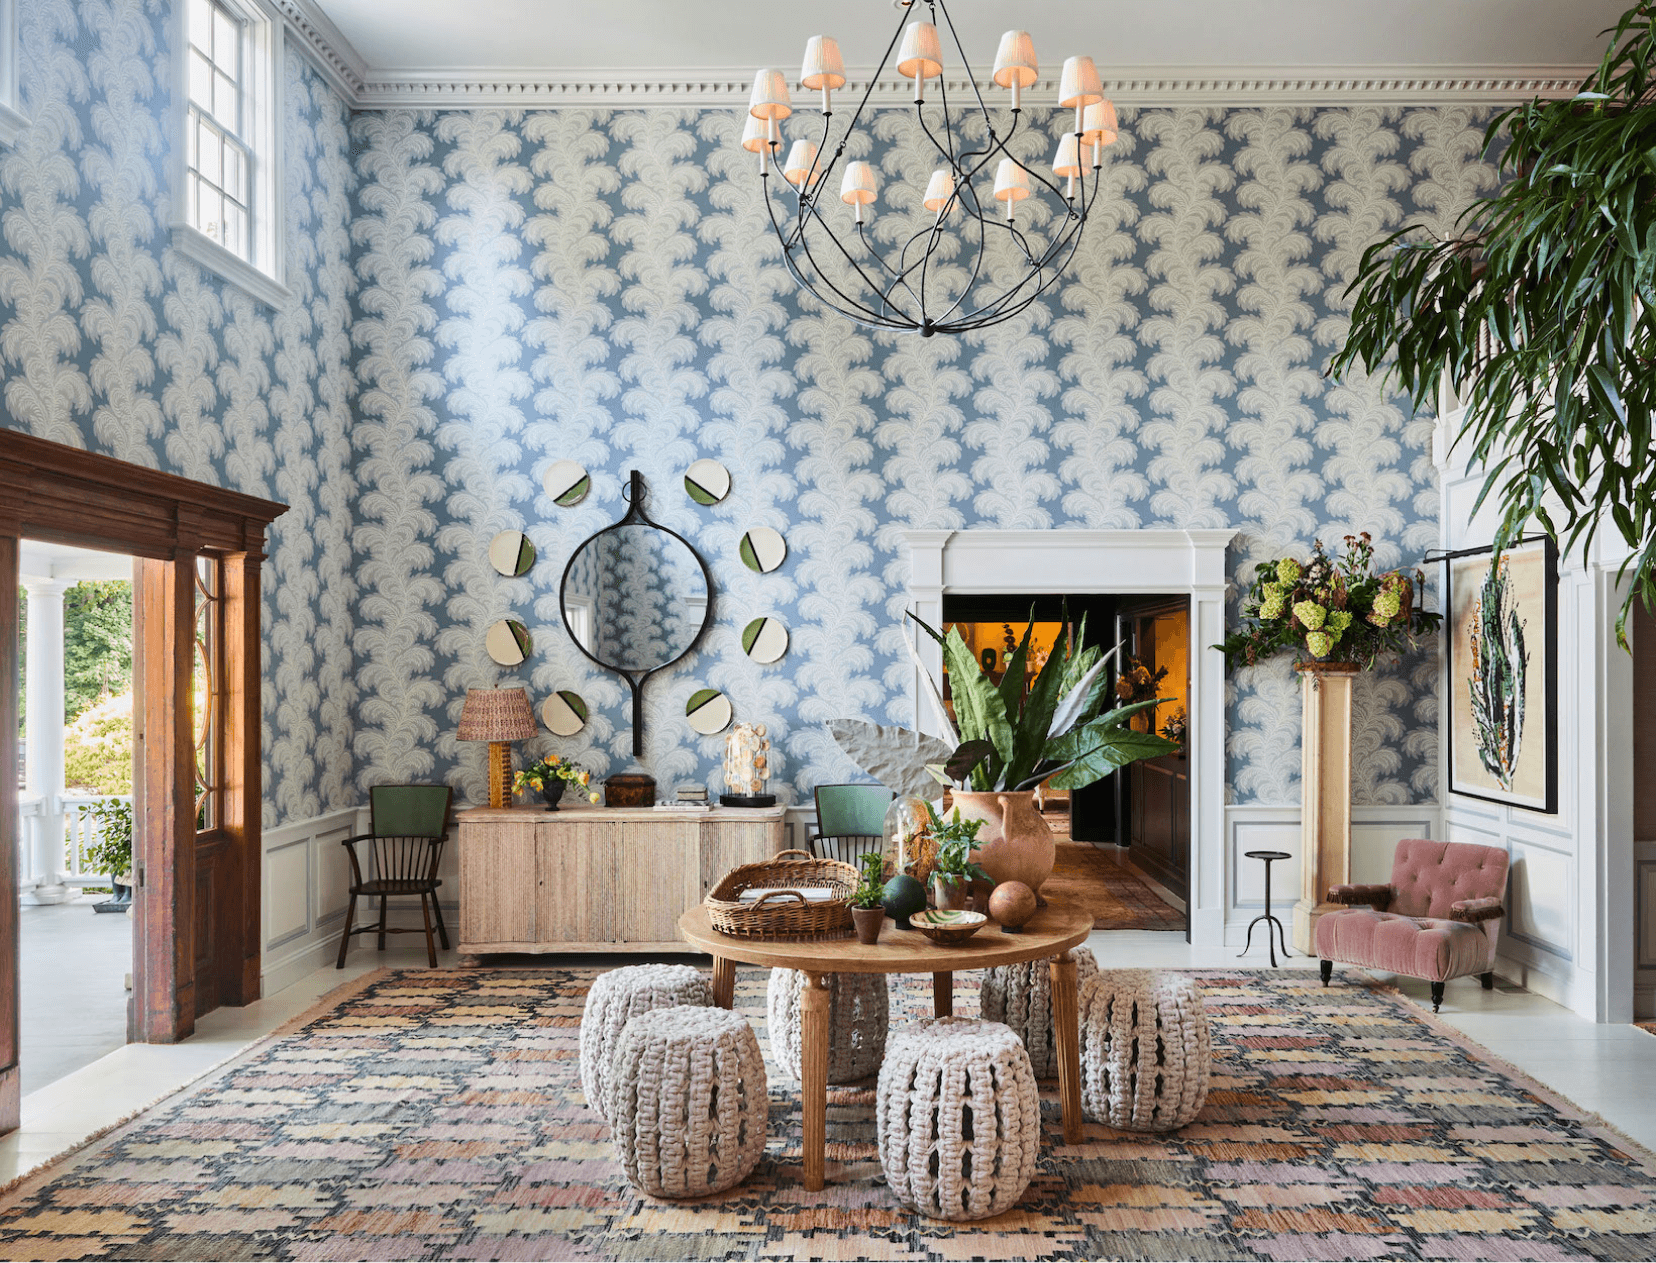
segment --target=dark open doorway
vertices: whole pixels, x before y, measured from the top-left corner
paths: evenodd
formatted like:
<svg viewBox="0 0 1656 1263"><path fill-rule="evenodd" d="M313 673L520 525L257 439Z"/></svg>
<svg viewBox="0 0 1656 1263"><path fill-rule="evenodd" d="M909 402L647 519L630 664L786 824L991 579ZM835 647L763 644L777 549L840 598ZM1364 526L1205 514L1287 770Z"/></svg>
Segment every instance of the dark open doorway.
<svg viewBox="0 0 1656 1263"><path fill-rule="evenodd" d="M1074 880L1082 892L1098 887L1098 927L1188 931L1184 890L1166 884L1161 871L1138 866L1132 845L1134 820L1140 822L1140 835L1161 842L1173 836L1175 822L1162 823L1156 813L1172 806L1167 794L1154 798L1144 784L1136 784L1131 767L1073 793L1047 792L1040 797L1043 814L1059 840L1059 866L1054 879ZM1132 640L1134 610L1177 605L1185 614L1188 641L1188 600L1182 597L1140 597L1124 594L958 594L944 592L943 623L957 627L995 680L1008 658L1008 638L1014 646L1031 623L1032 669L1060 636L1065 617L1086 643L1109 650L1121 639ZM1182 824L1188 880L1189 815L1187 792ZM1168 721L1175 706L1157 707L1157 727ZM1131 643L1124 643L1124 654L1137 653ZM1189 689L1180 692L1180 708ZM1116 687L1115 667L1109 685Z"/></svg>

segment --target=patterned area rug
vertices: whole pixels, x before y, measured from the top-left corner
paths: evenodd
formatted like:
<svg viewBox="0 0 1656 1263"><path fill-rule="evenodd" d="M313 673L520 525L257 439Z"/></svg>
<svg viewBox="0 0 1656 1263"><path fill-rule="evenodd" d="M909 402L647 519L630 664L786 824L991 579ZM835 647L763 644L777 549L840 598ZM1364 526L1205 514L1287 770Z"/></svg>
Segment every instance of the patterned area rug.
<svg viewBox="0 0 1656 1263"><path fill-rule="evenodd" d="M1086 842L1074 842L1061 837L1056 840L1056 861L1053 874L1042 888L1093 914L1095 930L1130 929L1184 931L1184 914L1161 899L1149 885L1131 871L1117 864L1109 854Z"/></svg>
<svg viewBox="0 0 1656 1263"><path fill-rule="evenodd" d="M1656 1037L1656 1021L1639 1021L1632 1024Z"/></svg>
<svg viewBox="0 0 1656 1263"><path fill-rule="evenodd" d="M1198 974L1216 1031L1214 1090L1199 1121L1174 1136L1130 1135L1090 1123L1085 1144L1065 1147L1051 1090L1043 1098L1047 1140L1036 1179L1018 1210L976 1225L923 1221L898 1207L879 1178L871 1090L833 1090L829 1106L829 1188L812 1194L800 1186L798 1099L772 1065L770 1143L758 1171L731 1193L688 1205L653 1202L628 1188L611 1157L606 1128L584 1105L577 1080L577 1028L593 969L384 972L341 994L298 1031L263 1042L234 1064L0 1196L0 1258L601 1259L1640 1259L1656 1254L1656 1161L1627 1140L1498 1062L1392 991L1343 977L1329 990L1293 971L1204 971ZM740 971L738 1006L763 1026L765 974ZM904 979L892 1002L906 1016L929 1012L928 991ZM958 979L958 1011L976 1011L970 978Z"/></svg>

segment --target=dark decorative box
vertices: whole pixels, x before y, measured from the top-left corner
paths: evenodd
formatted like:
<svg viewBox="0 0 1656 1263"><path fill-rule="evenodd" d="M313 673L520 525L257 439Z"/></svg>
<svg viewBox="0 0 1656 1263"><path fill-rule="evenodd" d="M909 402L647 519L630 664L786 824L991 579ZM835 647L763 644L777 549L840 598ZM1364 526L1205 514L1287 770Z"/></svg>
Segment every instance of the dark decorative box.
<svg viewBox="0 0 1656 1263"><path fill-rule="evenodd" d="M604 783L605 805L610 808L623 807L652 807L656 800L656 784L653 777L644 773L621 773L608 777Z"/></svg>

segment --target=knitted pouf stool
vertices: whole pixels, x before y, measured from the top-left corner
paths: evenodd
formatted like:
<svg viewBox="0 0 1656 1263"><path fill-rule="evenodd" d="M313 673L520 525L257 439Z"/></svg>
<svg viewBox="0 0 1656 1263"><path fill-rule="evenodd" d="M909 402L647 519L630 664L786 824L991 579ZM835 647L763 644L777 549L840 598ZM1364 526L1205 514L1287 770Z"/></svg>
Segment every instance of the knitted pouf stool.
<svg viewBox="0 0 1656 1263"><path fill-rule="evenodd" d="M1199 1112L1208 1094L1211 1065L1209 1026L1198 988L1190 978L1174 973L1140 970L1109 970L1098 973L1081 991L1080 1025L1083 1116L1122 1130L1169 1131L1189 1123Z"/></svg>
<svg viewBox="0 0 1656 1263"><path fill-rule="evenodd" d="M582 1085L588 1104L608 1121L610 1116L605 1094L614 1047L628 1020L637 1014L677 1006L712 1006L712 994L704 975L692 966L644 965L614 969L597 976L588 992L579 1033L579 1063Z"/></svg>
<svg viewBox="0 0 1656 1263"><path fill-rule="evenodd" d="M985 970L980 993L980 1014L986 1020L1004 1023L1023 1040L1038 1079L1055 1078L1058 1073L1058 1061L1055 1048L1051 1004L1050 960L1042 959L1019 964L993 967ZM1087 948L1074 948L1071 953L1077 964L1078 985L1083 986L1099 971L1095 958Z"/></svg>
<svg viewBox="0 0 1656 1263"><path fill-rule="evenodd" d="M827 1083L852 1084L877 1074L885 1054L889 1022L887 977L880 974L829 974L830 1010L830 1038ZM783 1071L798 1081L801 1077L800 1016L806 976L801 970L772 969L769 980L767 1036L773 1058Z"/></svg>
<svg viewBox="0 0 1656 1263"><path fill-rule="evenodd" d="M885 1179L900 1203L929 1217L955 1221L983 1219L1009 1210L1022 1197L1035 1172L1041 1143L1038 1092L1028 1053L1016 1035L1003 1024L960 1018L942 1018L902 1027L892 1034L878 1081L876 1104L878 1148Z"/></svg>
<svg viewBox="0 0 1656 1263"><path fill-rule="evenodd" d="M747 1178L765 1151L769 1088L756 1032L740 1014L725 1009L686 1006L640 1014L627 1023L615 1047L609 1089L610 1120L616 1153L628 1179L640 1190L660 1198L690 1198L721 1192Z"/></svg>

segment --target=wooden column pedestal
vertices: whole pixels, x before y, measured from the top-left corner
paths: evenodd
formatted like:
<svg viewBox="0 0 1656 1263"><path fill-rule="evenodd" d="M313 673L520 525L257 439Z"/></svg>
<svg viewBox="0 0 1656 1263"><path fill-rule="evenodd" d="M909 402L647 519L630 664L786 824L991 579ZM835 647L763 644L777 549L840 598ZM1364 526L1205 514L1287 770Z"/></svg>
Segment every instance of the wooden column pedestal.
<svg viewBox="0 0 1656 1263"><path fill-rule="evenodd" d="M1318 917L1335 906L1325 902L1329 886L1349 882L1351 802L1351 736L1352 686L1359 667L1345 663L1312 663L1296 666L1302 678L1302 834L1301 857L1302 895L1292 911L1292 939L1298 952L1315 955L1314 932Z"/></svg>

